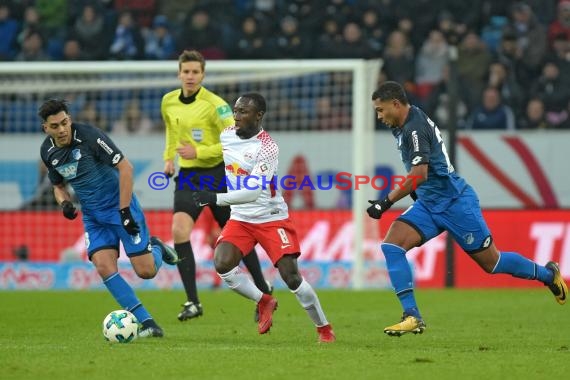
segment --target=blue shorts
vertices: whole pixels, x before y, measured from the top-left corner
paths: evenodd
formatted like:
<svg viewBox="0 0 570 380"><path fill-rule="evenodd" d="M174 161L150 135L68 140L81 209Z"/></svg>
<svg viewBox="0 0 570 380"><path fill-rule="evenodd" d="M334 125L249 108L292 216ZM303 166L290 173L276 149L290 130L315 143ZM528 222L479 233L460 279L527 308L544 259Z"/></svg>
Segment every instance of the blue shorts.
<svg viewBox="0 0 570 380"><path fill-rule="evenodd" d="M119 242L122 242L125 251L128 257L138 256L150 252L151 248L149 241L149 232L142 209L134 196L130 206L131 213L138 224L140 228L139 234L133 236L128 234L122 225L119 211L115 209L91 211L87 211L83 213L83 221L85 232L85 243L89 258L91 261L91 256L98 251L105 249L116 249L119 253Z"/></svg>
<svg viewBox="0 0 570 380"><path fill-rule="evenodd" d="M440 213L432 213L418 200L396 219L409 225L419 233L422 239L422 244L438 235L444 231L448 231L462 248L466 252L472 254L483 250L487 248L491 245L492 239L490 232L482 215L477 195L471 186L467 186L459 198L452 202L447 209Z"/></svg>

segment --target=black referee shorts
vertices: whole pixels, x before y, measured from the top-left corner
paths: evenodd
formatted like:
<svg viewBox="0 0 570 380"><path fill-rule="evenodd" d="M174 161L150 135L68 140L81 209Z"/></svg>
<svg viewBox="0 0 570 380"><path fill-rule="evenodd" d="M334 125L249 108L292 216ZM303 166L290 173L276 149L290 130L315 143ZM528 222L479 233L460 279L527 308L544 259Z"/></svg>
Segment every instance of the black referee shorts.
<svg viewBox="0 0 570 380"><path fill-rule="evenodd" d="M225 175L224 162L212 168L180 168L179 173L174 179L176 185L174 195L174 213L179 212L184 212L191 216L195 223L204 207L197 207L194 202L192 195L195 192L205 190L220 193L224 193L228 191L224 181ZM225 225L230 216L230 207L225 206L210 205L214 217L221 228Z"/></svg>

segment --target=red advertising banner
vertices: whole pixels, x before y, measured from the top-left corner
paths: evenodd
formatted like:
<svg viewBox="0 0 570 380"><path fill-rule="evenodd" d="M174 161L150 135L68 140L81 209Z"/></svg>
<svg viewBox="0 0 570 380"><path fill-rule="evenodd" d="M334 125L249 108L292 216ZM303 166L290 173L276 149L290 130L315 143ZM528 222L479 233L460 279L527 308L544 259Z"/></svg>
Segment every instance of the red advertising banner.
<svg viewBox="0 0 570 380"><path fill-rule="evenodd" d="M84 261L83 228L80 218L70 221L62 217L60 212L14 212L0 212L0 262L13 262L24 259L31 263L42 262L57 262ZM551 260L559 262L563 276L570 280L570 210L541 211L501 211L484 211L488 225L499 250L517 252L541 264ZM350 263L353 259L352 245L353 225L350 211L295 211L290 214L297 225L302 251L301 261L327 263ZM445 276L445 235L441 235L408 253L419 287L443 287ZM455 249L455 285L462 288L479 287L514 287L541 286L537 283L514 278L504 275L490 275L481 270L456 244ZM366 223L371 232L364 243L364 257L368 267L378 267L376 263L384 260L379 250L380 240L393 220L399 215L399 211L390 211L378 223L370 219ZM211 220L206 216L198 221L191 238L198 262L211 261L213 256L211 244L219 231L212 227ZM171 242L171 211L146 211L147 221L152 233L162 238L167 242ZM372 283L379 279L385 280L385 273L380 273L375 269L364 273L375 278L366 279L365 283ZM262 259L266 256L260 248Z"/></svg>

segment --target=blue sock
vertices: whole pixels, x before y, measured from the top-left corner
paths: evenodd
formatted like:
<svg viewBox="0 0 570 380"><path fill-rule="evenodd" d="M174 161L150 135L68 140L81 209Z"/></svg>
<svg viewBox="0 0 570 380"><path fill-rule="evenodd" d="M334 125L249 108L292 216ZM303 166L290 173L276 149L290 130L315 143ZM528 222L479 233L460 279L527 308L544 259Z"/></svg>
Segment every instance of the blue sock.
<svg viewBox="0 0 570 380"><path fill-rule="evenodd" d="M139 322L142 323L147 320L152 319L151 315L149 314L135 294L133 290L130 286L121 276L118 272L116 272L103 281L105 285L122 308L133 313Z"/></svg>
<svg viewBox="0 0 570 380"><path fill-rule="evenodd" d="M151 252L153 256L155 264L156 271L158 272L158 271L161 267L163 262L162 255L162 251L160 247L153 244Z"/></svg>
<svg viewBox="0 0 570 380"><path fill-rule="evenodd" d="M547 284L551 283L553 280L553 273L543 266L541 266L521 255L514 252L500 252L499 260L491 273L495 274L499 273L510 274L515 277L524 279L535 280L535 279Z"/></svg>
<svg viewBox="0 0 570 380"><path fill-rule="evenodd" d="M412 273L410 266L406 258L406 251L402 248L393 244L383 243L381 245L381 249L384 255L389 276L393 287L405 313L416 317L421 318L414 295L414 287Z"/></svg>

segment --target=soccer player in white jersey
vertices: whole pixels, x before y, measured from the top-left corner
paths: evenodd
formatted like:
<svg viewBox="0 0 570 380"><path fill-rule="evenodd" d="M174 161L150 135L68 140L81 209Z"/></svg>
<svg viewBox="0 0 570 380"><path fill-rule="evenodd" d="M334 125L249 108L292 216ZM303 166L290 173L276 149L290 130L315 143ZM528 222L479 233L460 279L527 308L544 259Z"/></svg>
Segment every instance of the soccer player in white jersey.
<svg viewBox="0 0 570 380"><path fill-rule="evenodd" d="M294 294L317 328L319 342L328 343L336 341L335 335L322 309L317 295L312 287L299 273L297 259L300 255L300 247L295 229L289 217L288 208L281 194L270 182L277 173L278 157L278 145L262 127L262 119L266 111L266 100L258 93L248 93L243 95L236 101L233 111L235 126L226 128L221 135L228 193L218 193L202 191L193 194L198 208L210 204L232 207L230 219L224 227L216 243L214 262L216 271L232 290L256 302L259 310L258 330L260 334L268 333L272 325L273 312L277 309L278 302L275 298L260 291L246 274L241 271L239 265L243 255L248 254L257 242L264 248L286 284Z"/></svg>

